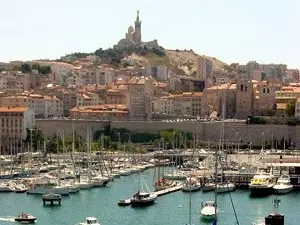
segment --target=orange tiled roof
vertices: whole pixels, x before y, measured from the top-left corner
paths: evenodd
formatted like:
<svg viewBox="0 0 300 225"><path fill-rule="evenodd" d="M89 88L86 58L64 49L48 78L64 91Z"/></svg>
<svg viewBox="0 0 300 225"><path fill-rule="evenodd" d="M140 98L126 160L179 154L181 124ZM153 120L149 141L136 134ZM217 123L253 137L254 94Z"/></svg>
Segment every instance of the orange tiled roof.
<svg viewBox="0 0 300 225"><path fill-rule="evenodd" d="M23 112L27 110L29 108L27 107L2 107L4 106L0 107L0 112Z"/></svg>

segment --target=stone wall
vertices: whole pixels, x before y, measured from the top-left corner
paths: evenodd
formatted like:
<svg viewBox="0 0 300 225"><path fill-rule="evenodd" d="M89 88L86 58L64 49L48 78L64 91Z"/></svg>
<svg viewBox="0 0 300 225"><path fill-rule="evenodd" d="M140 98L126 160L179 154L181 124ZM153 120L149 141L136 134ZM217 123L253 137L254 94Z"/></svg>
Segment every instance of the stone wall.
<svg viewBox="0 0 300 225"><path fill-rule="evenodd" d="M157 133L164 129L177 129L186 132L196 132L201 140L210 141L219 141L222 122L193 122L189 121L181 122L165 122L155 121L151 122L143 121L116 121L112 122L106 121L80 120L37 120L36 123L37 128L42 130L47 135L51 135L59 130L63 130L67 134L72 134L72 124L74 124L75 131L85 137L86 137L87 126L89 125L93 126L93 130L103 129L107 125L111 124L111 128L124 128L134 132L140 132ZM289 139L300 146L300 126L272 125L248 125L242 122L225 122L225 126L224 136L228 141L233 142L240 139L241 143L252 142L253 145L261 145L262 141L262 137L266 141L270 141L272 138L272 133L277 140L281 140L283 138Z"/></svg>

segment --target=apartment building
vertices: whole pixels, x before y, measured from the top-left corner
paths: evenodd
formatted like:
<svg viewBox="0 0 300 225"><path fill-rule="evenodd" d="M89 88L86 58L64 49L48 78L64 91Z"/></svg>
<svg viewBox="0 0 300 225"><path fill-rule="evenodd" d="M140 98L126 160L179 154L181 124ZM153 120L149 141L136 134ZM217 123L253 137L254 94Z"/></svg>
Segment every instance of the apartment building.
<svg viewBox="0 0 300 225"><path fill-rule="evenodd" d="M0 102L1 106L8 106L12 107L16 106L27 107L33 111L36 116L36 118L41 118L62 117L63 115L63 101L55 96L51 96L36 94L26 94L28 95L23 94L25 95L2 97L0 98Z"/></svg>
<svg viewBox="0 0 300 225"><path fill-rule="evenodd" d="M128 120L129 118L129 112L125 105L120 105L104 104L106 105L88 106L78 106L71 109L70 114L70 118L73 119L87 119L96 120L94 119L101 120Z"/></svg>
<svg viewBox="0 0 300 225"><path fill-rule="evenodd" d="M206 116L207 112L206 106L206 102L203 93L197 92L185 92L181 94L179 94L166 96L158 98L154 98L152 102L153 108L153 113L158 114L158 113L163 115L182 116Z"/></svg>
<svg viewBox="0 0 300 225"><path fill-rule="evenodd" d="M27 128L29 129L34 128L35 124L35 116L32 110L31 111L28 107L24 107L16 106L18 107L5 106L1 106L0 109L0 121L1 123L0 136L2 140L8 138L14 138L19 140L23 140L26 138L27 134Z"/></svg>
<svg viewBox="0 0 300 225"><path fill-rule="evenodd" d="M86 106L97 105L101 105L105 104L105 100L104 97L99 96L99 94L91 92L80 92L76 94L76 106Z"/></svg>

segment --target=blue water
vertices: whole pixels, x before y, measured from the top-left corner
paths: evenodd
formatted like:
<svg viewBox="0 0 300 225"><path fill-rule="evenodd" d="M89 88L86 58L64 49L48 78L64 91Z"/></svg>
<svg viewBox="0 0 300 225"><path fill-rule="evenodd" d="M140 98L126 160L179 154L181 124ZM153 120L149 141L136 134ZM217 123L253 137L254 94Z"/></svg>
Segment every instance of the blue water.
<svg viewBox="0 0 300 225"><path fill-rule="evenodd" d="M108 187L102 188L96 188L89 190L82 190L78 193L63 198L62 206L49 207L42 204L41 196L23 194L5 193L0 193L0 225L12 224L12 218L22 212L31 213L38 217L36 224L41 225L74 225L84 221L85 217L89 216L93 216L97 217L102 225L183 225L188 222L189 193L184 193L180 191L159 197L154 205L144 208L119 207L116 203L120 199L126 197L131 197L137 189L138 174L134 174L129 176L116 179ZM235 205L240 225L253 225L264 224L264 217L272 212L272 201L275 196L270 196L262 198L250 198L249 194L249 190L237 190L231 194ZM281 199L280 212L285 214L285 225L299 225L300 216L298 215L300 203L300 193L293 192L286 195L278 197ZM218 195L219 211L219 225L231 225L236 224L228 193ZM204 193L200 192L192 193L192 223L196 225L211 224L200 219L199 213L201 201L213 199L213 193ZM153 170L150 169L143 172L143 176L150 187L153 179Z"/></svg>

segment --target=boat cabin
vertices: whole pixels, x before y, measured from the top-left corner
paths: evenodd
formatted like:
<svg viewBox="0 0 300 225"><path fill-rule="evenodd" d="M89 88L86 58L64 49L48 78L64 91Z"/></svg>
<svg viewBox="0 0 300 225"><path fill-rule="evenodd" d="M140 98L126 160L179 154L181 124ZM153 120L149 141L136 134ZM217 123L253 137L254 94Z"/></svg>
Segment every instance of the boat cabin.
<svg viewBox="0 0 300 225"><path fill-rule="evenodd" d="M150 197L150 193L141 192L137 192L134 196L134 198L141 199L147 198Z"/></svg>
<svg viewBox="0 0 300 225"><path fill-rule="evenodd" d="M86 220L86 224L89 224L94 225L98 224L98 222L96 218L94 217L87 217Z"/></svg>
<svg viewBox="0 0 300 225"><path fill-rule="evenodd" d="M203 201L201 204L202 207L207 207L208 206L213 207L217 206L216 205L214 201Z"/></svg>

